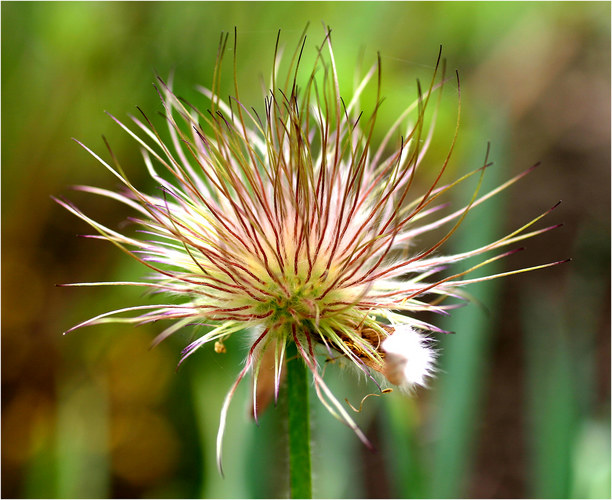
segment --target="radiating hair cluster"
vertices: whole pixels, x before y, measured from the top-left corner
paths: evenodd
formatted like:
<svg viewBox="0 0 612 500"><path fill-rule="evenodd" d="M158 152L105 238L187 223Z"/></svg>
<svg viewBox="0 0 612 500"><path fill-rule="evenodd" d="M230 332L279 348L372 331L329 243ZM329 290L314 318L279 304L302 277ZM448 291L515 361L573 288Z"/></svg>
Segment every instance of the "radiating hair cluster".
<svg viewBox="0 0 612 500"><path fill-rule="evenodd" d="M482 247L461 254L445 255L443 246L471 210L530 172L530 168L488 193L475 192L465 205L445 212L444 194L471 177L478 187L489 162L449 183L444 176L457 136L449 137L447 158L439 165L427 165L427 153L435 128L435 111L447 77L439 57L428 85L417 86L414 101L403 110L378 144L372 144L381 97L380 57L362 77L350 97L342 96L329 30L315 54L314 67L304 68L300 62L306 46L304 33L294 53L285 58L287 72L279 76L281 49L277 38L270 85L259 113L240 100L237 83L229 100L220 99L221 64L229 37L222 35L211 88L199 88L208 104L201 109L174 95L170 84L157 80L168 128L165 139L146 116L133 117L131 127L112 117L140 146L146 169L161 189L150 195L134 186L112 153L110 164L83 145L125 187L118 192L81 185L78 189L124 203L142 237L130 237L95 221L67 200L57 202L97 230L97 237L111 242L151 271L139 282L81 283L73 286L128 285L174 296L172 301L128 307L99 315L72 328L111 322L142 324L162 320L169 321L154 343L194 323L206 326L205 333L183 349L181 363L199 348L212 343L218 353L225 350L224 341L233 334L249 339L247 359L223 405L219 435L219 450L228 406L237 385L249 371L253 373L253 412L256 417L265 388L258 386L258 374L263 365L274 372L273 395L279 395L287 345L293 342L311 372L318 397L329 410L368 441L322 379L324 360L342 358L379 383L387 382L408 390L425 384L434 371L435 354L430 338L443 330L418 318L422 312L444 313L458 304L446 298L465 299L464 285L555 264L549 264L478 278L466 278L471 271L516 252L515 243L557 227L531 229L549 210L513 232ZM373 112L363 114L359 105L366 88L373 88L377 96ZM415 178L424 167L435 172L427 188L418 190ZM420 236L430 232L438 235L434 244L419 249ZM477 263L452 273L452 264L480 256ZM458 77L449 79L460 103ZM234 42L234 69L238 60Z"/></svg>

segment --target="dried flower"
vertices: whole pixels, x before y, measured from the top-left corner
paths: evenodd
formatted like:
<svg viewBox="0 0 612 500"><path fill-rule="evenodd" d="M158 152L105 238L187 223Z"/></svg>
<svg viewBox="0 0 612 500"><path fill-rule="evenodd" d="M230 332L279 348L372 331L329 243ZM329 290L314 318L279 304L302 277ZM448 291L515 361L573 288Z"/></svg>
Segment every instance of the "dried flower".
<svg viewBox="0 0 612 500"><path fill-rule="evenodd" d="M472 271L518 250L494 252L553 228L526 231L547 212L508 235L473 251L446 256L436 253L461 223L467 212L524 176L529 169L483 196L476 193L467 205L436 219L440 197L469 177L481 178L489 162L486 158L483 166L450 183L441 184L456 138L450 141L448 155L426 192L414 193L414 179L423 164L434 129L435 112L429 122L426 113L444 81L443 64L439 60L428 88L404 111L376 149L371 142L380 100L380 59L371 67L348 102L341 98L329 31L304 86L297 85L305 34L300 41L282 85L276 75L281 57L277 39L272 80L263 117L240 102L237 84L230 102L220 100L219 78L228 36L222 37L211 90L200 88L211 107L204 112L176 97L161 79L159 89L169 127L170 143L165 142L149 120L131 117L141 135L111 117L140 144L146 168L161 187L161 195L145 194L130 182L111 151L114 167L83 146L125 186L123 193L83 186L77 189L117 200L136 212L134 220L146 236L128 237L95 221L66 200L57 202L99 231L97 237L111 242L151 270L152 274L141 282L82 283L76 286L130 285L172 295L179 303L131 306L99 315L72 328L112 322L140 324L167 319L172 323L156 337L155 344L188 325L208 324L209 330L183 350L181 362L205 345L213 342L216 353L225 352L224 340L231 335L252 336L245 364L223 404L218 444L219 454L228 406L237 385L249 371L253 371L253 412L257 415L258 374L263 363L273 366L274 396L278 395L286 344L293 341L312 374L317 395L332 414L345 421L364 442L368 441L324 382L317 354L343 358L369 376L380 374L393 384L408 389L424 384L432 373L435 354L426 335L443 331L413 316L422 310L443 313L457 305L443 303L444 297L466 298L461 288L471 283L521 272L513 271L481 278L463 278ZM370 81L377 82L378 103L369 118L359 112L359 98ZM460 272L444 274L450 265L491 252L495 254ZM417 250L418 236L447 227L435 245ZM398 132L410 117L413 121L402 138ZM156 172L159 167L173 178L170 182ZM545 268L553 263L522 270Z"/></svg>

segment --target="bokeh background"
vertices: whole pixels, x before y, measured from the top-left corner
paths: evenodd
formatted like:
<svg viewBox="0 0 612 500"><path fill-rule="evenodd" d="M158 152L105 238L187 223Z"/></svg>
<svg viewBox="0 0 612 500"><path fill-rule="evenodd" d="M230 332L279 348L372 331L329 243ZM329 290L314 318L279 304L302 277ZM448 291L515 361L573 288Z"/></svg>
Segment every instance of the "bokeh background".
<svg viewBox="0 0 612 500"><path fill-rule="evenodd" d="M247 418L247 385L240 390L231 409L225 448L225 480L218 476L214 461L214 441L222 399L238 371L245 346L238 339L224 356L202 349L177 371L178 355L194 333L183 331L151 351L148 346L161 325L96 327L61 336L67 328L95 314L148 299L131 290L55 288L56 283L138 278L145 271L109 244L76 237L91 230L52 201L50 195L69 197L100 220L120 227L127 214L122 206L70 191L69 185L86 184L115 188L114 179L70 138L74 136L107 158L101 135L105 135L134 183L152 191L136 144L103 113L104 109L123 119L139 105L163 129L158 99L152 84L157 73L165 77L173 72L176 92L206 106L193 90L196 84L209 85L220 33L238 28L238 67L242 101L261 107L261 76L267 77L278 29L288 50L292 50L307 21L311 21L306 51L312 54L323 37L322 21L330 25L344 93L350 94L356 61L372 62L381 51L384 103L374 141L380 139L399 111L416 97L416 78L428 82L440 45L451 75L456 68L461 78L462 126L449 172L456 176L482 164L488 141L495 166L488 169L485 182L493 187L540 160L543 165L498 198L473 211L445 249L452 252L507 234L562 199L563 203L539 226L564 223L563 227L527 243L527 249L489 271L496 272L573 257L572 263L471 288L478 304L458 311L444 325L457 333L441 340L440 373L429 389L407 399L396 392L367 400L356 418L378 448L376 454L364 449L352 433L313 402L314 491L318 497L610 497L610 4L606 2L449 2L273 2L154 2L2 2L2 497L275 497L287 495L284 402L265 413L258 428ZM437 169L452 136L457 103L456 82L448 82L437 133L441 152L430 155L432 173ZM373 389L330 367L326 376L335 392L358 406L360 396ZM468 200L474 185L458 191L456 203Z"/></svg>

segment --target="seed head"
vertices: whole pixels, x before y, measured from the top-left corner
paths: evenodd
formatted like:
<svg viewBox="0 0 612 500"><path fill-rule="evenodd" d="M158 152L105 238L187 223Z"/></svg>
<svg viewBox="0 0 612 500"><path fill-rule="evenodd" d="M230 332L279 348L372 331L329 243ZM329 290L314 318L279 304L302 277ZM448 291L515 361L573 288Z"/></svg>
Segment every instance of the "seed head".
<svg viewBox="0 0 612 500"><path fill-rule="evenodd" d="M448 154L427 190L416 192L415 178L426 165L426 155L434 130L437 103L446 79L440 56L425 91L419 85L415 101L406 108L378 146L371 144L380 102L381 69L379 57L358 84L350 100L342 97L328 30L309 73L300 64L306 38L304 33L292 58L285 79L277 76L281 55L277 39L271 83L261 115L240 101L237 83L230 101L220 99L219 80L228 36L222 36L211 89L198 88L210 104L204 111L177 97L161 78L157 88L163 104L170 137L166 142L146 116L132 118L136 130L111 117L140 144L146 169L162 190L157 194L142 193L128 178L111 151L113 166L82 145L126 187L120 193L83 185L77 189L117 200L137 215L131 219L143 232L133 238L100 224L66 200L57 202L97 230L98 237L114 244L152 272L140 282L83 283L78 286L128 285L172 295L177 303L136 305L99 315L74 327L114 322L139 324L163 320L171 322L155 339L156 344L178 330L194 324L207 325L207 332L184 348L180 363L209 342L218 354L226 351L224 340L233 334L250 339L246 362L223 404L218 444L219 457L226 412L237 385L249 371L253 372L253 414L257 415L258 400L269 388L258 375L263 366L270 369L274 396L278 396L287 343L293 342L312 373L316 393L324 405L367 441L342 404L334 396L323 380L321 360L343 358L371 378L409 390L425 384L434 371L435 354L429 337L443 330L416 317L418 312L446 313L458 304L446 303L444 298L467 298L461 288L471 283L547 266L551 264L479 278L464 278L468 273L517 250L499 250L552 228L526 231L547 212L502 238L463 254L445 255L439 252L470 210L524 176L526 171L486 194L475 193L466 205L437 218L443 194L470 178L480 179L489 165L488 153L481 167L452 182L442 181L457 135L449 139ZM377 90L377 105L369 115L360 112L358 103L367 85ZM449 272L450 265L485 254L491 254L461 272ZM436 244L419 249L419 237L428 232L440 232Z"/></svg>

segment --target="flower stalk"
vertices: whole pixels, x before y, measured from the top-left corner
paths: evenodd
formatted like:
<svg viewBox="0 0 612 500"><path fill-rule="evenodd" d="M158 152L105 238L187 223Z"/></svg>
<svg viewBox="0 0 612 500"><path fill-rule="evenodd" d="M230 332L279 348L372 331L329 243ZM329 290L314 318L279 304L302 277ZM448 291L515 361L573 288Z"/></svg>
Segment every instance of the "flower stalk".
<svg viewBox="0 0 612 500"><path fill-rule="evenodd" d="M290 481L291 498L312 498L311 461L310 436L310 419L309 400L307 376L308 370L294 342L290 342L287 348L287 376L288 422Z"/></svg>

